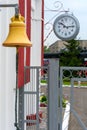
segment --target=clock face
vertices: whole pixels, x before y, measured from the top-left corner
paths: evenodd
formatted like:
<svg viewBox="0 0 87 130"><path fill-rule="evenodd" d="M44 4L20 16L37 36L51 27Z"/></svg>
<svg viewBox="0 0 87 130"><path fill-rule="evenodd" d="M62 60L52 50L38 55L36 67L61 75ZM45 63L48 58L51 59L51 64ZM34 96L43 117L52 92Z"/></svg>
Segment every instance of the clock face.
<svg viewBox="0 0 87 130"><path fill-rule="evenodd" d="M69 40L74 39L77 35L79 33L80 25L79 27L79 22L75 16L67 14L63 14L58 17L57 18L54 22L53 28L54 30L54 32L58 38L59 38L66 41Z"/></svg>

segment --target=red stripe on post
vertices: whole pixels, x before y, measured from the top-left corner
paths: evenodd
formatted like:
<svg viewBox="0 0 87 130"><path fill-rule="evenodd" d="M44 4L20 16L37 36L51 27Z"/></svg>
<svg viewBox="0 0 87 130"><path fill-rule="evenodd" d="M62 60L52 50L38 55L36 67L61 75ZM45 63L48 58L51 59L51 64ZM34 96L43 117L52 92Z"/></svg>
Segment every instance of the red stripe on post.
<svg viewBox="0 0 87 130"><path fill-rule="evenodd" d="M41 46L41 57L42 61L41 59L41 64L43 67L43 63L44 53L44 0L42 0L42 20L41 27L42 25L41 30L41 38L42 36L41 43L42 43Z"/></svg>
<svg viewBox="0 0 87 130"><path fill-rule="evenodd" d="M24 47L23 49L22 47L18 49L18 88L22 87L23 85L24 87ZM19 6L21 15L24 16L25 12L25 4L24 0L19 0Z"/></svg>
<svg viewBox="0 0 87 130"><path fill-rule="evenodd" d="M26 21L27 19L26 24L26 25L27 29L26 27L27 31L27 34L29 39L31 39L31 0L27 0L27 6L26 4L27 12ZM26 50L26 66L30 66L30 47L27 47ZM30 74L29 70L30 69L26 70L26 83L30 81Z"/></svg>
<svg viewBox="0 0 87 130"><path fill-rule="evenodd" d="M22 88L20 87L24 86L24 48L19 48L18 51L18 88Z"/></svg>
<svg viewBox="0 0 87 130"><path fill-rule="evenodd" d="M43 58L44 60L44 0L42 0L42 16L41 29L41 38L42 36L41 43L41 66L43 66L44 62ZM41 72L42 76L44 73L43 69Z"/></svg>
<svg viewBox="0 0 87 130"><path fill-rule="evenodd" d="M20 12L22 16L25 16L25 0L19 0L19 6Z"/></svg>

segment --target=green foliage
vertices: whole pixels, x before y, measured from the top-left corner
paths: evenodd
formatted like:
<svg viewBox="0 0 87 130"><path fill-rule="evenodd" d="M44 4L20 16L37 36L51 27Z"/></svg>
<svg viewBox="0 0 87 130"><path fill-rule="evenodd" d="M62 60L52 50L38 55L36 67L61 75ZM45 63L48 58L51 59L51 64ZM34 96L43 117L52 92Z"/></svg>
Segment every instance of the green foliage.
<svg viewBox="0 0 87 130"><path fill-rule="evenodd" d="M41 83L47 83L47 80L41 80Z"/></svg>
<svg viewBox="0 0 87 130"><path fill-rule="evenodd" d="M46 95L41 95L40 98L40 102L43 103L47 104L47 99Z"/></svg>
<svg viewBox="0 0 87 130"><path fill-rule="evenodd" d="M47 99L46 95L41 95L40 98L40 102L43 103L47 104ZM68 101L64 98L62 98L62 107L65 108L66 106L66 101Z"/></svg>
<svg viewBox="0 0 87 130"><path fill-rule="evenodd" d="M66 50L61 51L62 54L60 58L60 66L80 66L82 64L82 60L79 58L78 57L80 53L81 50L79 48L79 42L75 40L72 40L68 41L68 44L64 44L66 48Z"/></svg>
<svg viewBox="0 0 87 130"><path fill-rule="evenodd" d="M67 101L63 96L62 101L62 107L65 108L66 108L66 105ZM58 98L59 102L58 102L60 105L60 97Z"/></svg>
<svg viewBox="0 0 87 130"><path fill-rule="evenodd" d="M66 99L62 98L62 107L65 108L66 108Z"/></svg>
<svg viewBox="0 0 87 130"><path fill-rule="evenodd" d="M50 52L49 48L46 46L44 46L44 52Z"/></svg>

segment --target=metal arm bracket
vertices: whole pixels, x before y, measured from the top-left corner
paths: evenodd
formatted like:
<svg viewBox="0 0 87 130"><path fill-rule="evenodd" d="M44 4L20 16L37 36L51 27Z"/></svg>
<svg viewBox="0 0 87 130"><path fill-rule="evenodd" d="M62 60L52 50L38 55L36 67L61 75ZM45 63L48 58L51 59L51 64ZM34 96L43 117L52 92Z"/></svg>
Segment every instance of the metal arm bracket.
<svg viewBox="0 0 87 130"><path fill-rule="evenodd" d="M16 18L19 14L19 5L17 4L0 4L0 8L10 7L14 7L15 9L15 16Z"/></svg>

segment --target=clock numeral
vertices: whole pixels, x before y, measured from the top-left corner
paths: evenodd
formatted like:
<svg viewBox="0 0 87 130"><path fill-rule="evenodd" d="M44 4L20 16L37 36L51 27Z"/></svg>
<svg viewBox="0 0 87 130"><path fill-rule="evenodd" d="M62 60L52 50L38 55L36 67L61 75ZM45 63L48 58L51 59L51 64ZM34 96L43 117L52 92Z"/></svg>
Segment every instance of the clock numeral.
<svg viewBox="0 0 87 130"><path fill-rule="evenodd" d="M61 19L61 23L62 22L65 20Z"/></svg>
<svg viewBox="0 0 87 130"><path fill-rule="evenodd" d="M67 21L67 18L65 16L65 21Z"/></svg>
<svg viewBox="0 0 87 130"><path fill-rule="evenodd" d="M69 32L69 36L71 33L72 32Z"/></svg>
<svg viewBox="0 0 87 130"><path fill-rule="evenodd" d="M62 31L60 30L59 28L58 32Z"/></svg>
<svg viewBox="0 0 87 130"><path fill-rule="evenodd" d="M60 28L60 26L57 27Z"/></svg>
<svg viewBox="0 0 87 130"><path fill-rule="evenodd" d="M67 33L65 33L65 36L67 36Z"/></svg>

